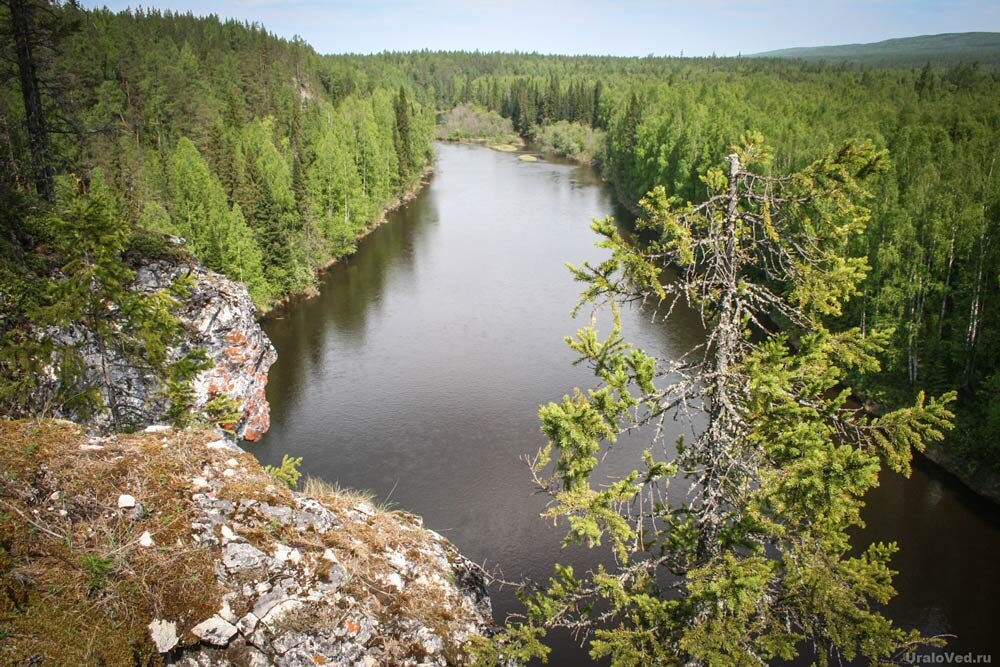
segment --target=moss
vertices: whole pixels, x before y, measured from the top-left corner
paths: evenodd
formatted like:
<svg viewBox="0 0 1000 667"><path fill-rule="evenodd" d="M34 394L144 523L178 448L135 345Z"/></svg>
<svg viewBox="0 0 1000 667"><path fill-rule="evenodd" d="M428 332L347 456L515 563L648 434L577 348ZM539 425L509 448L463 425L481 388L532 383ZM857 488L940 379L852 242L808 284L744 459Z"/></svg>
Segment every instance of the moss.
<svg viewBox="0 0 1000 667"><path fill-rule="evenodd" d="M159 660L148 638L148 624L154 617L175 620L182 633L218 609L222 597L214 587L214 565L211 551L190 542L190 523L193 518L189 484L190 474L204 464L206 448L198 446L211 434L197 432L174 434L171 446L164 447L162 439L146 434L103 440L99 449L80 449L89 444L78 427L67 422L4 421L0 423L0 468L7 471L0 489L0 590L0 636L4 636L0 648L9 664L108 665L156 664ZM117 496L125 491L139 498L145 514L136 520L117 510ZM138 539L145 530L151 532L158 547L141 548Z"/></svg>

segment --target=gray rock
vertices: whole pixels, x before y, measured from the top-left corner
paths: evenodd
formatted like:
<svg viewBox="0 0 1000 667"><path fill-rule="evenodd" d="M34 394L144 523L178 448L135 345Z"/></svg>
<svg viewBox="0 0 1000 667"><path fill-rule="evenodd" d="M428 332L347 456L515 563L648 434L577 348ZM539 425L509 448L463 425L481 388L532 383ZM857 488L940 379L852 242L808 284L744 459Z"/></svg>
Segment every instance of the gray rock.
<svg viewBox="0 0 1000 667"><path fill-rule="evenodd" d="M270 626L281 620L287 615L303 608L305 603L297 599L287 599L271 607L267 614L261 617L261 622Z"/></svg>
<svg viewBox="0 0 1000 667"><path fill-rule="evenodd" d="M258 509L267 519L275 521L284 525L292 525L293 521L293 509L287 506L274 506L267 503L261 503Z"/></svg>
<svg viewBox="0 0 1000 667"><path fill-rule="evenodd" d="M236 624L237 629L242 635L247 636L251 635L256 628L260 620L254 613L250 612L243 616Z"/></svg>
<svg viewBox="0 0 1000 667"><path fill-rule="evenodd" d="M188 667L233 667L242 666L309 667L320 664L350 667L380 665L441 666L474 635L487 635L492 627L492 613L480 569L462 557L448 541L436 533L419 527L412 517L394 514L376 515L368 506L333 511L314 499L295 494L269 492L268 501L219 498L210 490L191 497L197 511L193 527L202 544L220 555L215 574L227 605L197 629L207 637L198 646L175 648L171 653L176 665ZM402 598L408 589L428 589L428 599L437 599L452 621L432 628L402 613ZM394 546L372 549L362 541L372 531L386 531ZM203 474L213 483L220 478L221 459L229 455L214 453Z"/></svg>
<svg viewBox="0 0 1000 667"><path fill-rule="evenodd" d="M321 534L325 533L339 526L339 521L333 513L317 501L311 498L301 496L296 498L296 505L301 511L294 513L294 525L300 530L310 528Z"/></svg>
<svg viewBox="0 0 1000 667"><path fill-rule="evenodd" d="M203 642L217 646L226 646L232 638L239 632L235 626L219 616L214 616L193 627L191 632L200 638Z"/></svg>
<svg viewBox="0 0 1000 667"><path fill-rule="evenodd" d="M274 663L268 659L267 655L253 647L248 647L247 652L247 667L273 667Z"/></svg>
<svg viewBox="0 0 1000 667"><path fill-rule="evenodd" d="M278 588L262 596L253 607L253 614L260 619L264 619L271 610L275 607L290 599L290 596L283 590Z"/></svg>
<svg viewBox="0 0 1000 667"><path fill-rule="evenodd" d="M148 626L151 638L159 653L164 653L169 652L178 644L177 627L175 622L158 619L154 619Z"/></svg>
<svg viewBox="0 0 1000 667"><path fill-rule="evenodd" d="M233 542L226 544L223 548L223 563L228 570L233 571L240 571L263 566L269 560L267 555L263 552L250 544L239 542Z"/></svg>
<svg viewBox="0 0 1000 667"><path fill-rule="evenodd" d="M256 320L256 309L246 287L195 264L182 261L156 260L138 268L132 290L149 294L168 289L178 278L189 274L195 281L177 316L186 335L168 352L168 363L177 361L195 349L204 349L214 366L195 377L192 387L194 394L193 409L200 411L216 396L227 395L241 405L242 417L232 428L237 437L256 441L269 427L269 409L264 393L268 369L277 357L273 347ZM147 366L125 357L114 345L101 355L101 347L93 332L82 326L71 326L55 331L46 331L56 342L77 345L83 364L84 382L102 388L104 405L116 405L121 421L119 426L139 429L152 425L150 432L159 432L170 407L162 378L148 371ZM29 402L34 405L49 405L58 387L57 359L53 358L53 364L44 375L46 381ZM114 428L111 414L105 410L85 421L96 430L107 432ZM84 416L65 408L57 408L52 416L83 421ZM103 380L104 361L111 376L109 386Z"/></svg>
<svg viewBox="0 0 1000 667"><path fill-rule="evenodd" d="M343 567L338 564L333 564L324 571L323 577L329 587L325 590L335 590L341 586L349 580L349 574Z"/></svg>
<svg viewBox="0 0 1000 667"><path fill-rule="evenodd" d="M444 652L445 644L442 638L428 628L422 627L416 633L416 637L426 652L431 655L439 655Z"/></svg>
<svg viewBox="0 0 1000 667"><path fill-rule="evenodd" d="M274 651L280 655L288 652L292 649L303 644L308 640L308 636L303 633L287 633L277 639L273 640L272 644Z"/></svg>

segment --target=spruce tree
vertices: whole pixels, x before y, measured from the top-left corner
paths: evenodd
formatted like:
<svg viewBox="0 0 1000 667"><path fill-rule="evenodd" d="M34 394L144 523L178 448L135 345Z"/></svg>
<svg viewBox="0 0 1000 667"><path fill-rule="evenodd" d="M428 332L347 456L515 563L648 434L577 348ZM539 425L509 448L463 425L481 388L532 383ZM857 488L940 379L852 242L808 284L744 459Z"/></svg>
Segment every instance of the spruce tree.
<svg viewBox="0 0 1000 667"><path fill-rule="evenodd" d="M395 143L398 163L400 187L405 187L409 182L411 175L413 164L411 141L411 111L404 88L400 87L398 95L395 101Z"/></svg>
<svg viewBox="0 0 1000 667"><path fill-rule="evenodd" d="M147 294L131 289L135 274L124 258L131 239L131 231L120 215L100 170L92 175L88 193L76 178L59 179L56 204L46 222L61 264L58 273L47 281L46 297L31 317L44 333L31 356L44 356L53 362L57 383L56 393L45 407L85 418L96 412L108 411L115 431L131 428L130 416L121 411L119 396L120 391L113 363L122 359L145 368L157 376L166 373L169 347L180 332L178 320L172 315L177 301L168 291Z"/></svg>
<svg viewBox="0 0 1000 667"><path fill-rule="evenodd" d="M861 658L880 664L895 662L925 638L893 626L878 610L893 594L890 560L896 545L877 543L855 551L847 532L860 525L864 494L877 485L882 468L908 473L912 449L941 438L951 422L947 395L873 418L851 402L850 375L876 372L889 332L829 329L867 271L866 260L843 253L868 222L864 181L884 167L884 155L865 144L849 144L790 176L769 176L770 155L759 136L751 135L727 158L728 170L712 169L703 178L709 197L699 204L681 203L659 186L645 197L640 228L654 240L637 246L622 237L611 219L593 223L610 258L571 269L585 287L581 306L608 306L614 315L613 331L603 341L591 325L567 342L593 370L600 384L540 408L542 430L550 440L533 465L534 478L554 499L545 516L567 523L567 543L610 544L616 562L582 576L561 565L547 588L525 593L526 616L479 655L485 663L545 654L540 639L549 627L591 632L591 655L618 666L679 665L758 665L805 655L819 664ZM658 360L625 342L618 312L626 304L639 304L659 320L683 303L699 311L708 332L706 344L677 360ZM651 432L652 443L633 472L609 484L600 472L600 459L624 432ZM672 419L686 420L697 435L690 441L664 442L664 424Z"/></svg>
<svg viewBox="0 0 1000 667"><path fill-rule="evenodd" d="M169 223L154 209L144 216L146 224L159 231L169 231L184 238L191 251L209 268L246 283L257 304L266 304L273 295L274 289L265 279L261 251L238 206L229 207L221 184L191 141L183 137L168 164L171 215Z"/></svg>

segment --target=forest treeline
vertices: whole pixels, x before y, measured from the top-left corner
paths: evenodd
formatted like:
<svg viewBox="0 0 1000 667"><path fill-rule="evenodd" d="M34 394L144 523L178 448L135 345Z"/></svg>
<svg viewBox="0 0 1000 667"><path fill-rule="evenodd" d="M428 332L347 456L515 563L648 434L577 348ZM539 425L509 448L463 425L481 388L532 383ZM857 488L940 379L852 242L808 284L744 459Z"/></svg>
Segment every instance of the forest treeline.
<svg viewBox="0 0 1000 667"><path fill-rule="evenodd" d="M511 119L518 132L537 135L539 129L576 124L607 133L602 154L595 156L623 204L634 210L642 197L659 184L680 200L697 201L707 191L702 177L748 129L762 132L774 150L773 173L787 173L802 168L830 148L850 139L869 140L889 152L888 168L875 179L871 223L849 251L867 257L871 271L835 326L895 330L880 375L856 383L870 399L888 406L906 403L921 390L934 394L959 390L958 425L948 443L981 463L1000 470L1000 354L1000 164L999 72L969 62L946 68L884 69L837 64L759 59L698 59L579 57L467 53L418 53L340 58L340 80L362 81L382 74L416 82L441 109L461 104L481 105Z"/></svg>
<svg viewBox="0 0 1000 667"><path fill-rule="evenodd" d="M130 235L140 238L146 229L179 235L206 265L247 283L262 308L312 286L318 268L352 250L358 235L418 179L430 158L435 112L475 104L509 119L515 130L572 149L584 145L628 208L659 184L675 197L694 201L704 194L702 176L746 130L760 130L775 153L773 173L791 173L847 139L866 139L889 151L888 169L875 176L871 224L850 250L867 256L872 270L835 325L895 329L882 374L860 385L870 397L890 405L906 403L918 392L960 391L959 424L951 444L1000 469L1000 448L992 437L1000 428L1000 295L999 74L969 62L945 68L883 69L809 62L737 58L632 58L490 53L388 53L372 56L321 56L300 40L281 40L257 25L150 10L115 13L35 0L0 1L4 81L0 90L0 202L8 231L2 238L5 344L46 298L33 276L50 276L61 261L47 217L66 193L88 197L94 182ZM25 100L24 58L28 56L37 84ZM32 29L22 26L26 10Z"/></svg>

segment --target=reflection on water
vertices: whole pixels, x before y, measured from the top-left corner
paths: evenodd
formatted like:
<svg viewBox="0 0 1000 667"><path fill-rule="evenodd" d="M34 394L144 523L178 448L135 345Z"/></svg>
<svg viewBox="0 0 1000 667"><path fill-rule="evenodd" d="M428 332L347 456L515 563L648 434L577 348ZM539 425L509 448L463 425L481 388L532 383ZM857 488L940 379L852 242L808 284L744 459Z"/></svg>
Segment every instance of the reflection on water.
<svg viewBox="0 0 1000 667"><path fill-rule="evenodd" d="M588 222L614 212L610 193L591 168L547 162L523 163L514 156L476 147L441 145L435 177L422 194L361 243L358 254L329 270L318 297L291 306L265 325L280 355L270 374L271 432L252 450L264 463L278 463L285 452L304 457L305 472L350 487L365 489L425 518L427 526L445 534L471 559L500 567L509 578L548 576L553 561L572 562L578 569L593 565L601 553L560 547L562 532L538 518L546 499L535 493L522 458L544 444L537 418L537 406L594 381L561 341L582 324L568 316L579 291L563 264L601 258ZM964 506L955 490L917 470L911 480L889 477L869 506L866 538L899 540L900 598L890 609L903 625L963 632L972 650L985 650L1000 591L994 560L1000 546L1000 531L980 511ZM636 311L627 311L624 318L625 335L650 352L669 359L695 346L704 335L692 313L680 313L666 325L654 325ZM606 461L611 472L624 472L646 440L639 436L621 441ZM564 643L549 664L579 665L583 654ZM493 596L498 618L517 606L509 590Z"/></svg>
<svg viewBox="0 0 1000 667"><path fill-rule="evenodd" d="M903 628L919 627L924 633L958 635L949 641L948 650L964 653L995 653L994 663L1000 659L1000 570L997 563L1000 550L1000 515L996 508L968 494L956 481L924 461L919 461L910 479L884 472L879 488L870 494L864 516L868 526L861 534L869 541L896 541L900 549L892 564L900 572L894 580L899 594L889 605L889 615Z"/></svg>

